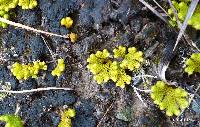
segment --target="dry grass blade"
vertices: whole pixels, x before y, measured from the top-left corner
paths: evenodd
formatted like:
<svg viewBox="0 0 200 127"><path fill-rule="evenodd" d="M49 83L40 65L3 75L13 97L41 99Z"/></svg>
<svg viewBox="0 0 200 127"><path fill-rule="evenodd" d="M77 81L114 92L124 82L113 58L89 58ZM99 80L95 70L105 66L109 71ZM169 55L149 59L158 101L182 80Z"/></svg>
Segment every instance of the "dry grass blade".
<svg viewBox="0 0 200 127"><path fill-rule="evenodd" d="M143 0L138 0L143 4L149 9L157 16L162 20L167 23L169 22L157 11L149 4Z"/></svg>
<svg viewBox="0 0 200 127"><path fill-rule="evenodd" d="M63 38L68 38L68 36L64 35L55 34L55 33L48 32L41 30L36 29L22 24L13 22L11 21L0 17L0 22L3 22L13 26L21 28L32 31L38 33L40 33L51 36L55 36Z"/></svg>
<svg viewBox="0 0 200 127"><path fill-rule="evenodd" d="M170 16L160 4L155 0L152 1L164 12L167 16L171 18Z"/></svg>
<svg viewBox="0 0 200 127"><path fill-rule="evenodd" d="M173 5L171 0L168 0L168 2L173 11L174 14L177 22L178 23L178 27L181 28L182 25L178 17L178 15L177 11Z"/></svg>
<svg viewBox="0 0 200 127"><path fill-rule="evenodd" d="M182 26L181 26L177 39L174 47L173 50L174 51L183 34L184 34L184 32L188 24L187 21L188 23L188 21L192 16L196 8L199 1L200 0L192 0L192 1L189 8L186 16Z"/></svg>
<svg viewBox="0 0 200 127"><path fill-rule="evenodd" d="M74 89L68 88L54 87L47 87L45 88L40 88L28 90L15 91L7 90L0 90L0 93L7 93L18 94L29 93L42 91L57 90L61 90L70 91Z"/></svg>

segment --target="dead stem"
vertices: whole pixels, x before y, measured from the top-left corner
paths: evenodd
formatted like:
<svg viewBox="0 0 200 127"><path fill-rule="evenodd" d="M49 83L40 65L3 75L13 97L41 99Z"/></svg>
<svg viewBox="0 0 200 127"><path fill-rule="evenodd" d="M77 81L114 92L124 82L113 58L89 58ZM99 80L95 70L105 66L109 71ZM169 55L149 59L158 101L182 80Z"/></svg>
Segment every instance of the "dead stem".
<svg viewBox="0 0 200 127"><path fill-rule="evenodd" d="M45 88L40 88L28 90L15 91L9 90L0 90L0 93L4 93L19 94L29 93L42 91L57 90L61 90L70 91L74 89L68 88L54 87L47 87Z"/></svg>

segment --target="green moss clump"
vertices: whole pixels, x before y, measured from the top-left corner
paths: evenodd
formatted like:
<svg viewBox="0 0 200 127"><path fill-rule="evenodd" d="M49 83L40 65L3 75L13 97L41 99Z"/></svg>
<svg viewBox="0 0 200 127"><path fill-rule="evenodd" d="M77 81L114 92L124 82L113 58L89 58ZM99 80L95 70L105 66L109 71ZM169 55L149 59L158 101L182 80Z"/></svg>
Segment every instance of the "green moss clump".
<svg viewBox="0 0 200 127"><path fill-rule="evenodd" d="M5 127L23 127L23 122L19 116L11 114L4 114L6 115L1 115L0 117L0 121L2 121L6 122L6 123Z"/></svg>
<svg viewBox="0 0 200 127"><path fill-rule="evenodd" d="M113 51L114 54L112 55L105 49L102 51L97 51L96 54L91 54L87 61L89 63L87 67L94 75L94 79L96 80L98 84L101 84L107 82L111 79L112 80L115 82L116 82L116 86L123 88L125 87L125 84L130 84L131 78L131 76L127 75L125 71L127 70L134 71L135 71L141 67L141 63L143 62L143 58L142 53L141 51L137 51L135 47L128 48L128 52L127 54L126 47L120 46L116 48ZM119 59L123 59L122 61Z"/></svg>
<svg viewBox="0 0 200 127"><path fill-rule="evenodd" d="M3 11L7 11L7 12L11 9L15 8L18 4L18 0L1 0L0 3L0 10Z"/></svg>
<svg viewBox="0 0 200 127"><path fill-rule="evenodd" d="M9 11L12 9L16 8L17 5L21 6L23 10L24 9L32 9L37 6L37 0L0 0L0 17L7 19L11 18L9 16L10 11L9 13ZM1 22L0 23L0 27L7 28L8 24Z"/></svg>
<svg viewBox="0 0 200 127"><path fill-rule="evenodd" d="M172 116L173 114L177 116L180 115L181 111L182 110L186 108L189 104L186 98L188 95L188 93L184 90L181 88L174 88L171 86L166 84L162 81L157 81L157 83L156 84L152 86L151 91L152 89L151 97L154 101L155 104L159 105L160 109L163 110L165 109L168 116Z"/></svg>
<svg viewBox="0 0 200 127"><path fill-rule="evenodd" d="M19 80L25 80L29 78L29 77L36 78L37 78L37 76L39 72L39 70L47 70L47 66L45 62L35 61L35 62L27 64L21 64L17 62L15 62L12 66L11 71L14 76Z"/></svg>
<svg viewBox="0 0 200 127"><path fill-rule="evenodd" d="M71 118L74 118L76 114L76 111L73 109L70 108L66 110L62 113L61 118L61 120L58 126L59 127L72 127L72 123Z"/></svg>
<svg viewBox="0 0 200 127"><path fill-rule="evenodd" d="M177 11L179 20L182 22L183 22L187 14L188 8L189 8L190 0L182 0L182 1L178 3L177 1L172 1L172 2L174 6ZM200 5L197 5L197 7L191 18L190 20L189 18L188 24L192 26L194 28L198 30L200 30L200 22L199 24L200 20ZM171 26L176 26L177 22L176 24L176 19L173 13L173 11L170 7L170 9L168 9L168 13L173 16L172 20L169 22L173 25Z"/></svg>
<svg viewBox="0 0 200 127"><path fill-rule="evenodd" d="M109 69L112 62L111 61L109 58L110 53L105 49L101 52L102 51L97 51L97 53L95 54L91 54L90 57L86 61L90 63L87 65L87 67L94 75L94 79L98 82L96 83L100 84L104 82L107 82L110 78Z"/></svg>
<svg viewBox="0 0 200 127"><path fill-rule="evenodd" d="M37 5L37 0L19 0L19 1L18 5L22 7L22 9L32 9L36 7Z"/></svg>
<svg viewBox="0 0 200 127"><path fill-rule="evenodd" d="M140 51L136 51L138 50L134 47L130 47L132 48L128 48L128 53L125 55L123 60L120 65L122 68L128 69L132 71L138 69L143 61L143 53Z"/></svg>
<svg viewBox="0 0 200 127"><path fill-rule="evenodd" d="M65 66L64 59L58 59L58 64L57 65L51 73L53 76L59 76L57 77L61 76L61 75L64 71L65 70Z"/></svg>
<svg viewBox="0 0 200 127"><path fill-rule="evenodd" d="M10 17L8 13L8 12L1 10L0 11L0 17L4 18L5 19L9 19ZM4 28L7 28L8 26L9 25L3 22L0 22L0 26Z"/></svg>
<svg viewBox="0 0 200 127"><path fill-rule="evenodd" d="M193 53L190 58L185 61L186 66L185 71L186 72L190 75L194 73L192 72L199 72L200 74L200 53Z"/></svg>

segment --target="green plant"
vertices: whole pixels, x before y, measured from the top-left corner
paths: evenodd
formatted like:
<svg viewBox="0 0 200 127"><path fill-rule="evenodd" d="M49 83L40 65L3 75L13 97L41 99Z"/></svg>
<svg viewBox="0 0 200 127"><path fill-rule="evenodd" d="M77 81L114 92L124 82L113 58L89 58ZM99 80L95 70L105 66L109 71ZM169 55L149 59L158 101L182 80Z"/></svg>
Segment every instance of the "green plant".
<svg viewBox="0 0 200 127"><path fill-rule="evenodd" d="M96 54L91 54L89 58L87 60L88 64L87 67L94 75L94 79L98 82L96 83L101 84L104 82L108 82L110 79L116 82L116 86L123 88L125 87L125 84L130 84L131 78L131 76L127 75L125 71L127 70L134 71L138 70L141 66L141 64L143 61L143 54L141 51L137 51L135 47L128 48L128 52L126 51L126 47L120 46L113 50L113 56L105 49L102 51L97 51ZM114 60L113 58L114 56Z"/></svg>
<svg viewBox="0 0 200 127"><path fill-rule="evenodd" d="M172 116L173 114L177 116L181 114L180 110L184 110L189 104L186 98L187 98L188 94L186 91L181 88L174 88L171 86L166 84L162 81L157 81L157 83L151 87L151 92L152 90L151 97L154 101L154 103L158 105L159 106L161 110L166 110L166 114L169 116Z"/></svg>
<svg viewBox="0 0 200 127"><path fill-rule="evenodd" d="M61 118L61 120L58 126L59 127L72 127L72 123L71 118L74 118L76 114L75 110L70 108L66 110L62 113Z"/></svg>
<svg viewBox="0 0 200 127"><path fill-rule="evenodd" d="M16 115L10 114L4 114L6 115L1 115L0 117L0 121L2 121L6 122L6 123L5 127L23 127L23 123L20 117Z"/></svg>
<svg viewBox="0 0 200 127"><path fill-rule="evenodd" d="M73 24L73 19L72 21L71 17L64 17L66 18L62 18L61 21L61 25L63 25L67 28L70 28Z"/></svg>
<svg viewBox="0 0 200 127"><path fill-rule="evenodd" d="M36 7L37 5L37 0L19 0L19 1L18 5L22 7L22 9L32 9Z"/></svg>
<svg viewBox="0 0 200 127"><path fill-rule="evenodd" d="M0 3L0 11L4 11L8 12L10 10L14 8L18 5L18 0L1 0Z"/></svg>
<svg viewBox="0 0 200 127"><path fill-rule="evenodd" d="M9 19L10 17L8 13L9 12L3 11L5 10L0 10L0 17L4 18L5 19ZM0 26L4 28L7 28L8 24L4 23L5 22L0 22Z"/></svg>
<svg viewBox="0 0 200 127"><path fill-rule="evenodd" d="M178 2L174 0L173 2L172 0L172 2L174 6L177 11L179 20L182 22L183 22L185 18L189 7L190 1L191 0L183 0L180 2ZM200 19L200 5L197 5L197 7L191 18L190 20L189 18L188 24L192 26L194 28L198 30L200 30L200 23L199 25ZM173 12L172 8L170 8L169 10L168 8L168 13L172 16L173 16L171 21L169 22L174 26L176 26L177 22L176 24L176 19Z"/></svg>
<svg viewBox="0 0 200 127"><path fill-rule="evenodd" d="M186 72L190 75L194 73L192 72L199 72L200 74L200 53L193 53L190 58L185 61L186 66L185 71Z"/></svg>
<svg viewBox="0 0 200 127"><path fill-rule="evenodd" d="M9 13L11 12L8 12L12 9L16 8L17 5L21 6L23 10L24 9L32 9L37 6L37 0L0 0L0 17L7 19L9 19ZM0 22L0 26L4 28L7 28L8 25L6 23Z"/></svg>
<svg viewBox="0 0 200 127"><path fill-rule="evenodd" d="M35 61L35 62L27 64L21 64L17 62L15 62L12 66L11 71L14 76L19 80L25 80L29 78L29 77L36 78L37 78L37 76L39 72L39 70L47 70L47 66L45 62Z"/></svg>
<svg viewBox="0 0 200 127"><path fill-rule="evenodd" d="M53 76L58 76L58 77L64 72L65 68L65 66L64 59L58 59L58 63L56 67L55 68L51 73Z"/></svg>

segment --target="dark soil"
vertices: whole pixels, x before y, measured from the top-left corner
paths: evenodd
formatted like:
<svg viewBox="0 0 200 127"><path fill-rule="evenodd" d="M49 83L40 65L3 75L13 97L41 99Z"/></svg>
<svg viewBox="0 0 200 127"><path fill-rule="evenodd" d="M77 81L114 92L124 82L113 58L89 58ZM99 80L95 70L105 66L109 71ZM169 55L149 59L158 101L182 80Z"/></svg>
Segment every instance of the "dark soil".
<svg viewBox="0 0 200 127"><path fill-rule="evenodd" d="M57 90L24 94L12 94L0 101L0 114L14 113L18 104L20 108L18 114L23 120L26 127L56 127L60 121L60 115L62 110L67 106L75 108L77 114L73 122L73 127L174 127L198 127L200 124L200 116L190 106L179 118L166 116L164 111L160 111L158 107L155 105L147 93L139 92L147 107L141 102L131 86L132 85L142 89L149 88L155 81L160 80L157 68L162 68L167 62L171 61L166 72L166 79L170 82L174 82L189 92L192 93L200 82L199 74L188 76L183 70L184 58L190 57L191 53L198 52L184 40L181 41L174 53L172 51L177 35L176 29L171 28L157 17L137 0L39 0L39 5L36 9L30 10L23 10L20 8L15 8L16 17L11 20L17 22L39 29L59 34L65 35L71 32L77 33L79 37L78 41L74 43L62 38L37 34L32 32L10 26L6 29L0 28L0 80L4 82L10 82L12 90L25 90L44 87L65 87L75 89L72 91L67 91ZM86 60L90 54L106 48L110 51L119 45L123 45L128 47L134 46L145 53L146 61L140 73L159 77L157 79L147 78L144 80L137 78L128 86L124 89L119 88L111 81L102 85L98 85L93 79L93 76L86 67L87 63ZM14 62L18 61L21 63L29 63L36 60L46 61L48 64L48 71L41 73L38 79L30 79L19 82L11 73L9 68ZM53 51L57 54L57 58L65 58L66 69L63 75L58 78L54 77L50 74L55 65L48 49L44 42L43 36L48 43ZM60 25L60 20L66 16L71 16L75 23L73 27L68 29ZM195 41L200 38L195 30L191 30L189 34ZM126 119L119 115L125 109L127 109L128 114ZM165 4L162 0L160 4ZM133 78L136 74L132 74Z"/></svg>

